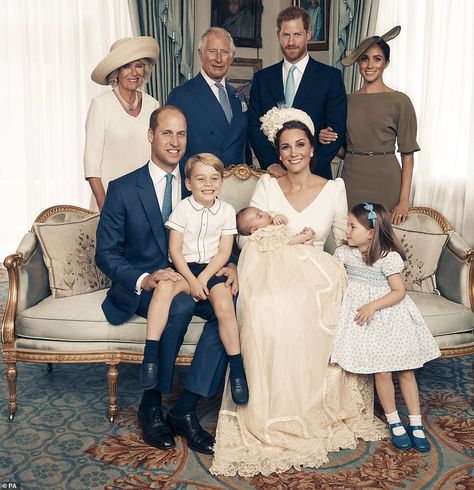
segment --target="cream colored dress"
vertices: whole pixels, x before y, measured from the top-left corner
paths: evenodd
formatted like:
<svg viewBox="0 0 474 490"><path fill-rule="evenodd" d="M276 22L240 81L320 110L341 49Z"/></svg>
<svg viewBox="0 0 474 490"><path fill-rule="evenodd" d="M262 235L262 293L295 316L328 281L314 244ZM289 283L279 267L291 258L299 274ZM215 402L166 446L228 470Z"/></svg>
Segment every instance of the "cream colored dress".
<svg viewBox="0 0 474 490"><path fill-rule="evenodd" d="M344 235L347 206L343 180L329 181L312 203L302 212L295 211L287 201L276 180L264 175L257 185L251 204L265 210L285 214L289 219L289 233L294 234L307 225L316 230L318 242L314 248L305 245L285 246L285 239L274 235L266 236L264 228L252 235L242 252L238 265L240 289L237 310L242 350L250 394L248 405L237 406L233 403L227 379L218 421L214 459L210 470L212 474L250 476L261 473L266 475L304 466L317 467L328 461L327 453L342 448L356 448L358 436L368 440L377 440L387 435L384 425L373 417L373 389L370 377L345 373L339 366L328 365L333 334L336 326L345 275L335 259L321 250L322 246L331 229L339 241Z"/></svg>
<svg viewBox="0 0 474 490"><path fill-rule="evenodd" d="M159 102L147 94L143 93L142 106L140 113L135 117L128 114L111 90L92 99L86 122L86 135L84 155L84 178L95 177L101 178L106 191L109 182L138 168L146 163L150 158L150 144L147 138L150 114L159 106ZM91 209L97 210L95 199L92 195L91 204Z"/></svg>

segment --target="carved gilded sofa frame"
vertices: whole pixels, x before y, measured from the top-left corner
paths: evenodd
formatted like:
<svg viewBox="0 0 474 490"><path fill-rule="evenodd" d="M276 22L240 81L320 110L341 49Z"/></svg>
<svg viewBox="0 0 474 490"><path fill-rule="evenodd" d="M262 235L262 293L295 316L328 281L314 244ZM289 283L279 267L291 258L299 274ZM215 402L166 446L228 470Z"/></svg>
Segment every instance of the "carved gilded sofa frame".
<svg viewBox="0 0 474 490"><path fill-rule="evenodd" d="M27 235L30 241L36 240L34 248L28 257L21 251L23 240L17 252L5 258L4 263L8 273L9 283L8 297L1 330L3 360L6 364L6 375L8 390L8 405L9 417L12 421L17 411L17 395L16 391L17 375L17 362L46 363L50 372L54 363L104 363L108 366L107 375L109 399L107 416L112 423L118 413L117 401L118 367L119 363L141 363L143 356L141 351L128 349L126 344L117 344L116 349L110 350L95 350L93 343L90 350L73 352L49 351L42 348L35 349L18 347L15 325L18 312L19 298L22 286L21 270L27 266L32 254L41 255L41 251L32 227ZM222 197L239 209L248 203L256 181L265 172L242 164L230 167L225 170ZM93 215L92 211L72 205L58 205L46 209L35 219L35 223L56 222L78 219ZM190 365L195 343L200 334L203 322L195 317L192 322L193 329L185 337L185 346L179 354L176 361L176 365ZM32 290L36 287L28 279L26 287ZM36 301L41 301L45 298L40 294Z"/></svg>
<svg viewBox="0 0 474 490"><path fill-rule="evenodd" d="M14 418L17 408L16 382L17 378L17 362L46 363L50 372L53 363L104 363L108 365L107 375L109 396L107 416L112 423L118 412L117 401L118 363L141 363L143 342L132 344L114 342L106 349L95 349L93 342L88 345L77 341L69 351L59 349L49 350L39 342L37 348L34 340L29 342L30 348L22 347L16 328L20 306L25 303L21 298L28 298L27 307L41 303L50 295L48 283L44 285L44 279L47 275L40 248L34 233L32 229L21 242L17 252L7 257L4 262L9 278L9 293L1 333L3 360L6 364L6 376L8 388L8 408L10 421ZM410 209L407 224L411 227L427 229L431 232L440 231L449 235L448 243L443 252L436 276L442 297L437 299L458 307L466 322L466 315L473 317L470 326L461 333L441 332L437 337L444 357L474 354L474 338L472 331L474 324L474 252L450 226L446 219L439 213L429 208L418 207ZM244 165L237 165L226 169L224 186L221 196L238 210L248 203L256 182L264 172ZM94 212L74 206L64 205L48 208L37 217L35 222L60 222L90 216ZM194 317L176 361L177 365L189 365L203 322ZM43 284L35 284L35 278L25 272L34 260L43 268ZM432 301L437 302L436 295L424 295L421 299ZM145 330L143 319L137 319L143 326L143 339ZM415 294L413 298L417 304L421 301ZM28 247L24 246L25 239L29 243ZM101 301L97 298L97 310ZM454 277L456 284L454 288L452 282ZM74 350L74 345L82 347Z"/></svg>

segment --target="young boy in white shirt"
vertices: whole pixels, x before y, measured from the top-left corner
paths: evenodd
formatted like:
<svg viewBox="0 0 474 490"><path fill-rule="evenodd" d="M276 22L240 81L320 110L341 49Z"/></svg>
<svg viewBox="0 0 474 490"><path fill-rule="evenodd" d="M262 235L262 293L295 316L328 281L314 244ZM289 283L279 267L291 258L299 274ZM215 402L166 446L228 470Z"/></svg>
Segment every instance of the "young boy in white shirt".
<svg viewBox="0 0 474 490"><path fill-rule="evenodd" d="M191 294L195 301L209 300L213 308L218 321L220 337L229 358L231 392L235 404L245 404L248 400L248 388L240 348L240 342L232 292L225 285L227 277L214 275L227 264L232 251L234 236L237 232L236 225L235 210L231 205L217 198L223 184L224 165L217 157L208 153L202 153L189 158L185 166L186 188L193 194L179 202L164 226L170 228L169 245L170 256L176 270L183 276L179 281L160 281L154 291L148 312L147 327L147 342L159 340L168 320L170 306L173 299L179 293ZM153 389L151 385L143 388Z"/></svg>

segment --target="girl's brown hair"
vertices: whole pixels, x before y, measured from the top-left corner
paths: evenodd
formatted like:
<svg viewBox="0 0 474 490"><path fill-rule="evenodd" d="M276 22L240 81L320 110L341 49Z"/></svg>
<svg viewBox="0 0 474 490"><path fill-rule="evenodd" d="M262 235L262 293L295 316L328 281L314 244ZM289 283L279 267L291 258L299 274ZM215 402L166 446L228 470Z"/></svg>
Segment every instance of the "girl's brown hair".
<svg viewBox="0 0 474 490"><path fill-rule="evenodd" d="M368 250L363 259L367 265L373 265L378 259L387 255L391 250L399 253L403 260L406 260L406 255L400 242L395 235L390 220L390 215L382 205L377 203L361 203L352 207L350 212L358 221L361 225L370 230L374 231L372 239ZM375 213L375 217L370 213ZM372 212L370 209L372 206Z"/></svg>

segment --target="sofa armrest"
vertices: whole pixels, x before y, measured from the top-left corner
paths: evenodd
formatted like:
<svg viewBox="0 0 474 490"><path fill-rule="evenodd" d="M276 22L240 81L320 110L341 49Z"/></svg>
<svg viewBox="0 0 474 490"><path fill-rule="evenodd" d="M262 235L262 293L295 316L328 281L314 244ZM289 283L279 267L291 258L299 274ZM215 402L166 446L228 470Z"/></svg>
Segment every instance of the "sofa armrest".
<svg viewBox="0 0 474 490"><path fill-rule="evenodd" d="M474 313L474 252L458 233L452 231L446 246L441 255L436 276L437 286L442 296L452 301L468 306Z"/></svg>
<svg viewBox="0 0 474 490"><path fill-rule="evenodd" d="M2 325L2 343L9 343L13 342L14 336L14 324L17 312L25 309L36 304L51 294L49 285L48 272L43 260L42 252L37 239L34 233L30 231L22 239L15 254L10 255L4 260L4 264L7 270L9 279L9 290L5 313Z"/></svg>

